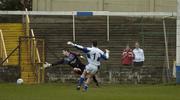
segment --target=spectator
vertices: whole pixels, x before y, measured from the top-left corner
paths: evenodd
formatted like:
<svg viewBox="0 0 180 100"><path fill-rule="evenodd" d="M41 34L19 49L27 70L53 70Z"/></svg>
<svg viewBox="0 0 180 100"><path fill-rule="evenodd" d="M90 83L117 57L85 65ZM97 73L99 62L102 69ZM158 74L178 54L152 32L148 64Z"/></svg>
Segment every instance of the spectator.
<svg viewBox="0 0 180 100"><path fill-rule="evenodd" d="M128 66L132 65L134 54L133 56L132 48L131 50L128 44L127 44L125 49L123 51L121 60L123 65Z"/></svg>
<svg viewBox="0 0 180 100"><path fill-rule="evenodd" d="M133 50L134 56L134 60L133 61L134 67L142 67L145 59L144 54L144 53L143 49L141 49L139 44L137 41L135 44L135 49Z"/></svg>

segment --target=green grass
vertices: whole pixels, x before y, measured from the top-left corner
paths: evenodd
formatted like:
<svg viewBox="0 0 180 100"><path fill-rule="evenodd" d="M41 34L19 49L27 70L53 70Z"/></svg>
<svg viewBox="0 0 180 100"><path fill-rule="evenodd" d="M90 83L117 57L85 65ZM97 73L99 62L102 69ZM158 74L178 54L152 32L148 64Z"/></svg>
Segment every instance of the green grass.
<svg viewBox="0 0 180 100"><path fill-rule="evenodd" d="M0 100L180 100L180 86L171 85L167 86L163 85L104 85L99 88L95 88L92 86L90 87L88 92L76 91L75 89L75 85L54 84L50 84L32 85L24 85L18 86L15 84L0 84Z"/></svg>

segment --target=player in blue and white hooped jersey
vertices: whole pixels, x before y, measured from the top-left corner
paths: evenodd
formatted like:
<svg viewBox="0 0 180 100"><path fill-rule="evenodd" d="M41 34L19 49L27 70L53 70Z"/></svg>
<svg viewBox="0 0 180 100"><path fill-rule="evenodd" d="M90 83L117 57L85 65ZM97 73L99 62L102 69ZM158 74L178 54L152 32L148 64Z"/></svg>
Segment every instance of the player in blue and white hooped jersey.
<svg viewBox="0 0 180 100"><path fill-rule="evenodd" d="M85 68L85 69L80 78L79 83L77 87L78 91L82 85L84 86L83 87L85 92L86 90L87 92L88 86L89 82L90 84L91 79L97 72L100 65L100 63L102 60L106 60L109 59L109 50L106 49L106 52L104 52L97 47L97 41L93 41L92 43L92 47L84 47L80 45L75 44L71 42L67 42L68 45L73 45L71 46L75 47L80 50L84 52L85 54L86 52L86 58L87 56L88 63ZM84 82L85 79L86 78L87 78L86 82ZM82 84L84 83L84 84L85 85Z"/></svg>

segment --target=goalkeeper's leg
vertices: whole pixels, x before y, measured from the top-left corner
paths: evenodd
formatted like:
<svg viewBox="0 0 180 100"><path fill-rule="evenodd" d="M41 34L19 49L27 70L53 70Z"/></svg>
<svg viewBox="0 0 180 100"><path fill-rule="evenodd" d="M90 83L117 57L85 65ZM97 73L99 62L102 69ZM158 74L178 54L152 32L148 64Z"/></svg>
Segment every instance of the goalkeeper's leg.
<svg viewBox="0 0 180 100"><path fill-rule="evenodd" d="M95 82L96 86L100 87L99 86L99 82L97 80L96 75L95 75L92 77L94 82Z"/></svg>

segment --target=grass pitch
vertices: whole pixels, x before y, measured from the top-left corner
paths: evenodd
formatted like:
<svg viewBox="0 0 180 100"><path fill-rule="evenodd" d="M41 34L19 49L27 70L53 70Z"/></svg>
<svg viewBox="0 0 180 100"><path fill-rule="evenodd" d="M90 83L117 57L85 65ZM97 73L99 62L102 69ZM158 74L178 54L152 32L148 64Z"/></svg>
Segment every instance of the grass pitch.
<svg viewBox="0 0 180 100"><path fill-rule="evenodd" d="M171 85L167 86L161 85L103 85L99 88L95 88L91 85L88 91L88 92L77 91L75 88L75 85L63 84L51 84L31 85L23 85L19 86L15 84L0 84L0 100L180 100L180 86Z"/></svg>

